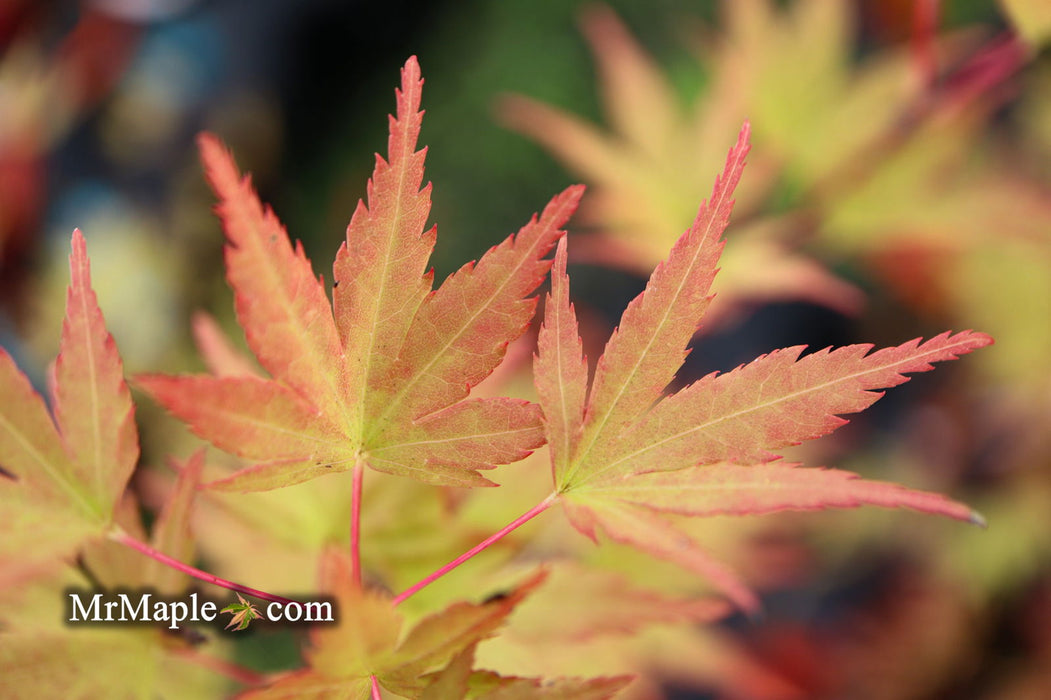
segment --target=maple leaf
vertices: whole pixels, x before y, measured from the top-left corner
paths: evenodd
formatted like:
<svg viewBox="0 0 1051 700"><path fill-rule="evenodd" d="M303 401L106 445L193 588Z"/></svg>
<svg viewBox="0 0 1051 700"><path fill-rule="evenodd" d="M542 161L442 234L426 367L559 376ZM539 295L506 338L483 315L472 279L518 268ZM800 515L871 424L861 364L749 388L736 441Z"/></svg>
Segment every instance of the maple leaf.
<svg viewBox="0 0 1051 700"><path fill-rule="evenodd" d="M474 700L603 700L613 697L633 680L631 676L619 676L587 679L561 678L550 680L499 675L490 671L473 671L476 645L472 645L455 657L445 669L428 677L428 684L420 696L420 700L447 700L451 698L460 698Z"/></svg>
<svg viewBox="0 0 1051 700"><path fill-rule="evenodd" d="M119 628L93 626L73 628L64 625L56 602L64 599L70 586L85 588L87 581L68 568L64 577L34 591L31 599L20 601L24 611L27 602L36 606L31 621L5 622L4 632L0 636L0 663L4 670L2 696L6 698L173 697L222 697L229 685L228 680L194 662L195 653L189 643L165 633L162 629L141 627Z"/></svg>
<svg viewBox="0 0 1051 700"><path fill-rule="evenodd" d="M235 628L236 631L246 630L252 621L259 618L260 614L253 604L248 601L237 592L238 602L227 605L219 612L224 613L228 613L232 615L230 622L226 625L225 629Z"/></svg>
<svg viewBox="0 0 1051 700"><path fill-rule="evenodd" d="M114 509L138 458L139 450L132 403L115 343L107 330L90 281L90 266L83 235L77 229L72 234L71 275L58 356L49 375L54 417L7 352L0 348L0 460L0 508L0 581L18 578L73 552L83 543L104 535L112 522Z"/></svg>
<svg viewBox="0 0 1051 700"><path fill-rule="evenodd" d="M751 66L724 46L712 59L710 89L688 108L683 108L670 81L609 8L598 4L583 15L583 30L596 60L602 99L610 129L605 130L574 115L522 96L510 96L501 103L500 118L509 127L536 141L585 179L594 190L581 211L598 234L582 238L573 251L581 258L648 276L693 217L697 192L708 186L710 174L721 165L723 144L734 134L745 113L758 108L745 106L751 76L742 74L741 65ZM829 273L818 262L793 250L794 226L787 221L764 221L737 232L722 259L719 287L722 314L745 301L806 300L845 312L856 312L863 300L858 289ZM768 194L781 166L770 150L740 196L746 209L753 210ZM833 126L850 125L852 135L858 131L858 120L836 120ZM797 66L789 62L784 70L797 71Z"/></svg>
<svg viewBox="0 0 1051 700"><path fill-rule="evenodd" d="M192 321L192 328L196 344L203 360L211 373L217 376L263 376L258 369L247 356L234 347L231 341L224 333L217 321L210 314L200 311L194 314Z"/></svg>
<svg viewBox="0 0 1051 700"><path fill-rule="evenodd" d="M373 678L381 686L401 696L417 697L466 651L494 633L522 600L543 582L546 574L542 571L529 577L504 595L495 596L480 604L455 603L443 611L424 617L403 634L404 619L385 596L360 588L354 580L346 555L330 548L322 558L322 589L333 596L340 612L337 625L312 627L310 634L311 645L305 654L309 667L277 677L268 687L250 690L242 696L246 700L289 698L368 697ZM580 697L606 697L593 694Z"/></svg>
<svg viewBox="0 0 1051 700"><path fill-rule="evenodd" d="M655 624L687 621L696 624L710 623L726 615L730 609L724 600L713 598L678 599L634 584L621 574L567 562L550 567L550 575L544 586L520 606L510 622L509 633L516 639L542 645L554 642L579 645L597 637L631 635ZM551 625L550 620L559 620L556 626Z"/></svg>
<svg viewBox="0 0 1051 700"><path fill-rule="evenodd" d="M643 293L630 303L599 360L590 390L574 312L569 302L566 241L560 241L552 271L552 284L534 366L536 387L544 413L556 490L573 526L594 540L599 529L613 539L673 561L710 578L746 610L756 608L755 595L676 527L665 515L743 514L862 505L901 506L976 522L981 519L968 508L941 496L870 481L837 470L807 469L777 461L775 450L829 433L847 421L838 416L865 409L882 395L875 390L907 382L906 373L930 370L933 362L950 360L993 341L988 336L975 332L946 333L922 343L915 341L870 353L871 345L857 345L800 356L801 347L778 350L727 373L709 375L670 396L663 395L685 357L687 346L710 301L709 292L733 203L731 195L741 175L748 146L749 125L745 124L709 199L663 263L657 267Z"/></svg>
<svg viewBox="0 0 1051 700"><path fill-rule="evenodd" d="M157 550L181 561L192 561L194 552L193 539L189 524L191 511L205 464L203 448L194 453L186 461L172 460L172 465L178 472L176 482L156 519L151 531L151 544ZM150 578L150 584L161 592L174 595L185 590L188 578L186 574L150 557L143 566L141 558L137 562Z"/></svg>
<svg viewBox="0 0 1051 700"><path fill-rule="evenodd" d="M185 596L187 576L128 547L106 539L94 539L81 546L76 566L56 566L43 575L0 591L0 667L4 668L3 697L216 697L228 687L228 680L214 671L223 665L226 643L213 639L203 648L189 637L174 636L164 625L123 627L69 625L67 603L70 591L143 589L169 596ZM203 462L203 450L180 465L178 481L157 517L149 540L162 553L192 559L188 521L191 501ZM114 510L113 523L124 531L146 540L137 501L127 492Z"/></svg>
<svg viewBox="0 0 1051 700"><path fill-rule="evenodd" d="M146 547L178 561L193 561L195 544L189 523L204 464L204 451L202 447L185 461L172 459L169 464L179 474L161 503L148 535L141 517L141 506L135 493L126 490L114 511L113 526L109 539L89 542L79 554L78 567L91 572L91 578L97 586L105 589L146 587L162 595L175 596L186 593L189 580L187 573L153 557L144 558L140 546ZM136 545L129 546L120 539L135 540Z"/></svg>
<svg viewBox="0 0 1051 700"><path fill-rule="evenodd" d="M225 225L227 277L234 291L237 315L253 354L273 378L246 376L143 376L139 384L206 441L256 463L212 485L216 488L247 491L271 489L362 466L435 484L474 486L491 484L477 471L519 460L544 442L538 406L511 398L468 398L469 391L499 364L507 344L525 330L536 304L529 296L544 278L550 263L542 258L562 234L559 228L575 209L583 188L571 187L553 199L541 214L474 263L465 265L434 291L426 268L437 230L425 228L430 206L430 185L421 188L425 150L415 150L421 121L419 66L414 58L405 63L395 117L390 118L389 160L378 157L366 202L359 202L335 261L332 305L299 244L293 247L273 212L261 205L248 180L241 178L233 161L213 136L199 140L209 179L220 198L219 212Z"/></svg>

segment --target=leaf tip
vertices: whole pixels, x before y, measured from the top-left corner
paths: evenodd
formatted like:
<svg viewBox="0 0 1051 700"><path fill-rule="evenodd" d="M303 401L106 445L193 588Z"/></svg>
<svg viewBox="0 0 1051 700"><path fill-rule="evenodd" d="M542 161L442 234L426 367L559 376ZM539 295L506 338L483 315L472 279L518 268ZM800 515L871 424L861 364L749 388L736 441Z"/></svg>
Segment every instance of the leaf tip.
<svg viewBox="0 0 1051 700"><path fill-rule="evenodd" d="M404 77L411 80L419 80L421 71L418 56L413 53L406 61L402 69Z"/></svg>
<svg viewBox="0 0 1051 700"><path fill-rule="evenodd" d="M750 142L751 130L751 124L749 119L745 119L740 130L738 140L738 146L742 146Z"/></svg>
<svg viewBox="0 0 1051 700"><path fill-rule="evenodd" d="M416 55L412 55L406 61L401 70L401 87L396 92L399 104L398 121L420 109L420 90L424 84L418 59ZM402 99L406 100L404 114L402 112L401 105Z"/></svg>
<svg viewBox="0 0 1051 700"><path fill-rule="evenodd" d="M206 168L210 169L223 160L230 159L230 153L228 149L222 141L216 134L202 130L196 137L196 141L202 162L205 164Z"/></svg>
<svg viewBox="0 0 1051 700"><path fill-rule="evenodd" d="M75 289L81 290L89 289L91 285L90 276L90 263L87 253L86 241L80 229L74 228L71 238L71 252L69 260L70 268L70 293Z"/></svg>
<svg viewBox="0 0 1051 700"><path fill-rule="evenodd" d="M217 135L204 131L198 134L197 143L200 157L205 169L205 173L214 190L221 195L225 187L235 186L240 180L240 175L231 152Z"/></svg>
<svg viewBox="0 0 1051 700"><path fill-rule="evenodd" d="M765 619L765 612L759 598L751 588L743 584L722 587L722 593L727 596L731 604L744 613L749 622L757 625L762 623Z"/></svg>
<svg viewBox="0 0 1051 700"><path fill-rule="evenodd" d="M972 336L976 339L977 343L976 347L983 347L995 344L995 339L991 336L983 332L971 331Z"/></svg>
<svg viewBox="0 0 1051 700"><path fill-rule="evenodd" d="M222 147L219 137L210 131L201 131L196 135L196 140L199 150L203 151L208 150L212 150Z"/></svg>
<svg viewBox="0 0 1051 700"><path fill-rule="evenodd" d="M556 245L556 250L552 270L552 274L565 275L567 270L568 256L568 242L566 236L561 237Z"/></svg>
<svg viewBox="0 0 1051 700"><path fill-rule="evenodd" d="M72 247L74 252L82 252L86 250L86 246L84 237L79 227L74 229L72 235Z"/></svg>
<svg viewBox="0 0 1051 700"><path fill-rule="evenodd" d="M586 185L579 183L568 187L563 191L562 196L566 198L566 200L572 203L574 211L582 198L586 190Z"/></svg>

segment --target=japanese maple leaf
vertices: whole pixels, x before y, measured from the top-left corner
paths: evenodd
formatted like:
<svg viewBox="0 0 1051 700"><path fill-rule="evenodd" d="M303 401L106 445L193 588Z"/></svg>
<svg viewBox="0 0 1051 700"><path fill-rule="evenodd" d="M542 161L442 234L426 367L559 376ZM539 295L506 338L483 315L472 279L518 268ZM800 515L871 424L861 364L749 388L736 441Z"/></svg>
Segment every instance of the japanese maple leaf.
<svg viewBox="0 0 1051 700"><path fill-rule="evenodd" d="M423 618L404 633L405 619L382 595L364 590L354 581L347 557L336 550L329 550L323 555L321 588L334 597L340 611L338 625L313 627L310 634L311 644L305 654L308 667L278 677L266 687L249 691L242 696L245 700L288 698L368 698L373 683L403 697L417 697L466 651L495 633L518 604L542 583L545 577L543 572L532 575L506 594L478 604L461 602ZM625 678L611 680L623 686Z"/></svg>
<svg viewBox="0 0 1051 700"><path fill-rule="evenodd" d="M143 376L140 384L205 440L256 463L213 485L222 489L247 491L271 489L362 466L435 484L474 486L490 484L477 471L520 459L544 442L538 407L527 402L508 398L468 399L469 390L497 367L508 343L523 332L533 314L536 299L526 298L544 278L550 265L543 257L563 233L558 229L574 211L583 188L573 186L554 198L540 215L473 264L465 265L433 292L427 266L437 229L424 229L430 208L430 185L421 188L425 150L415 150L422 117L419 107L422 82L415 58L404 66L396 116L390 119L389 160L378 158L368 189L368 204L359 203L335 260L332 305L299 244L294 247L270 208L265 208L214 136L199 140L208 176L221 201L218 210L225 224L227 278L235 293L236 311L253 354L273 378L245 376Z"/></svg>
<svg viewBox="0 0 1051 700"><path fill-rule="evenodd" d="M147 589L163 596L186 596L188 576L117 542L101 539L87 542L79 551L77 566L55 566L45 574L0 590L0 668L4 668L1 696L55 698L120 697L124 698L167 697L218 697L229 687L229 681L213 671L221 662L216 644L201 645L191 637L174 636L163 624L114 628L105 626L67 624L69 591ZM178 480L157 516L149 537L145 534L137 501L127 492L112 514L115 525L169 555L191 560L193 547L189 526L190 509L204 463L202 450L180 465Z"/></svg>
<svg viewBox="0 0 1051 700"><path fill-rule="evenodd" d="M234 628L238 631L242 631L248 628L252 621L259 618L260 614L253 604L248 601L238 593L238 602L227 605L219 612L231 614L231 619L226 626L226 629Z"/></svg>
<svg viewBox="0 0 1051 700"><path fill-rule="evenodd" d="M627 686L632 680L632 676L618 676L587 679L571 678L545 679L502 676L491 671L478 671L473 669L476 645L472 645L455 657L445 669L430 675L427 679L428 684L420 695L420 700L449 700L457 697L466 700L605 700L616 696L619 690Z"/></svg>
<svg viewBox="0 0 1051 700"><path fill-rule="evenodd" d="M611 10L598 4L583 14L583 30L595 57L608 130L557 108L517 95L504 100L499 114L505 124L542 145L574 172L585 178L593 191L581 210L600 235L582 237L574 252L584 258L648 276L695 214L696 193L705 189L722 162L724 144L734 134L745 113L758 108L744 103L750 93L751 75L742 75L741 65L751 65L721 46L705 67L712 79L708 90L685 109L668 78ZM722 258L719 285L721 312L745 302L802 299L847 312L855 312L862 302L860 291L826 271L819 263L796 250L792 238L798 234L791 222L770 220L737 232ZM768 193L781 167L770 148L742 196L745 208L753 211ZM837 120L833 125L849 124L856 134L859 120ZM796 64L787 63L784 70L798 71ZM705 55L712 53L711 42L705 46ZM763 28L769 35L778 25Z"/></svg>
<svg viewBox="0 0 1051 700"><path fill-rule="evenodd" d="M7 352L0 350L0 497L0 581L17 578L70 553L88 540L104 535L112 522L114 509L140 454L131 398L123 376L123 366L114 342L107 330L90 281L90 265L83 236L78 229L72 235L71 276L58 356L50 373L52 415Z"/></svg>
<svg viewBox="0 0 1051 700"><path fill-rule="evenodd" d="M975 332L945 333L922 343L917 340L871 353L869 344L822 350L801 358L802 346L778 350L725 374L714 373L667 397L664 393L686 355L686 347L709 303L709 290L722 246L721 236L732 209L731 195L741 175L748 146L749 127L746 123L708 202L651 277L645 291L630 303L598 362L590 390L574 312L569 300L565 241L560 242L552 272L552 286L534 368L551 454L556 492L575 528L594 539L600 530L614 540L634 546L708 576L744 608L753 609L757 601L733 574L711 559L666 517L764 513L781 510L874 505L901 506L979 523L981 518L964 506L937 495L861 479L844 471L805 468L779 461L775 450L829 433L847 421L837 416L862 410L881 397L878 389L906 382L905 373L930 370L933 362L950 360L993 341L988 336Z"/></svg>
<svg viewBox="0 0 1051 700"><path fill-rule="evenodd" d="M630 636L656 624L686 622L697 624L709 624L725 616L731 609L724 600L712 597L680 599L636 584L617 572L583 566L569 561L549 565L549 576L543 587L522 604L512 619L507 635L530 644L543 645L547 643L580 644L596 638L612 636Z"/></svg>

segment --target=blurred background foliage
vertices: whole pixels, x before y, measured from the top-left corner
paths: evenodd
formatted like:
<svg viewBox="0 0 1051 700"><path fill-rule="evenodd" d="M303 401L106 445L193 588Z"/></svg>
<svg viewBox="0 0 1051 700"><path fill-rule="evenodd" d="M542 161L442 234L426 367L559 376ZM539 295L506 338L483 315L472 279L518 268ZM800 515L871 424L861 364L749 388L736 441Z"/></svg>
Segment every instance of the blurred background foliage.
<svg viewBox="0 0 1051 700"><path fill-rule="evenodd" d="M589 185L588 203L571 225L571 271L590 358L596 358L612 323L696 211L744 117L753 121L754 141L718 282L714 317L698 337L682 382L790 344L895 343L950 328L988 331L998 345L900 388L835 435L794 456L949 494L982 510L991 526L985 531L877 510L706 521L692 533L741 570L763 596L768 616L759 624L735 618L687 630L659 625L626 637L542 639L530 619L552 602L539 595L504 637L479 651L480 661L519 672L584 674L633 668L647 675L633 696L748 698L1051 698L1051 56L1051 14L1041 0L795 0L611 0L602 6L573 0L366 3L352 0L8 0L0 5L0 340L40 383L60 329L69 231L79 226L88 238L100 301L130 371L200 369L189 317L204 308L233 330L230 296L222 281L221 235L196 158L193 136L204 128L220 134L320 270L325 272L384 141L397 71L408 55L419 55L426 80L424 132L439 238L434 263L438 280L515 230L554 193L576 180ZM460 495L374 477L366 490L364 558L378 579L407 585L542 496L542 459L505 469L505 490ZM197 529L205 563L224 576L282 588L309 584L317 551L345 534L345 489L308 485L277 493L202 499ZM501 584L519 561L565 551L564 530L555 524L507 543L485 566L465 567L418 605ZM573 556L644 585L681 594L701 589L676 571L618 550L579 542ZM193 441L144 404L145 467L189 454ZM238 658L263 670L296 664L294 643L247 637ZM165 479L145 469L141 498L154 503ZM567 567L549 595L574 599L573 570ZM520 379L506 378L501 391L530 391Z"/></svg>

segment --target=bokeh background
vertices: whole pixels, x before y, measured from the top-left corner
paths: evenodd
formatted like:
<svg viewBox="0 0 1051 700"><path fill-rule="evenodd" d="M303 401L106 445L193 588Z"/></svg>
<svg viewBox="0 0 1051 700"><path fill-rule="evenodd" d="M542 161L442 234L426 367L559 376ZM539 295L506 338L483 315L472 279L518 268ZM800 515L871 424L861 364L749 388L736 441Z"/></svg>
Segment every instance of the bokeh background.
<svg viewBox="0 0 1051 700"><path fill-rule="evenodd" d="M585 661L497 648L480 658L497 666L513 656L533 673L590 672L626 658L648 677L634 696L697 698L1051 698L1051 53L1051 10L1040 0L793 1L612 0L603 5L566 0L429 2L329 0L3 0L0 11L0 342L41 385L60 330L69 232L79 226L88 239L100 302L130 372L200 369L189 328L192 313L205 309L236 335L221 264L222 239L196 157L194 136L204 128L220 135L321 271L331 259L384 141L398 68L417 54L426 77L424 134L439 240L434 262L438 280L518 228L555 193L574 181L589 185L588 202L571 225L571 274L589 356L596 357L620 312L695 213L745 117L755 133L713 308L679 381L728 370L778 346L886 343L971 327L994 335L998 344L895 390L847 428L793 456L949 494L983 511L991 526L984 531L909 514L865 511L706 521L694 534L738 568L763 596L766 615L761 623L733 617L684 636L579 645ZM296 663L296 641L256 639L237 654L263 671ZM181 448L156 410L141 408L147 465ZM675 574L626 555L607 564L646 580ZM462 516L484 530L487 508L467 503Z"/></svg>

